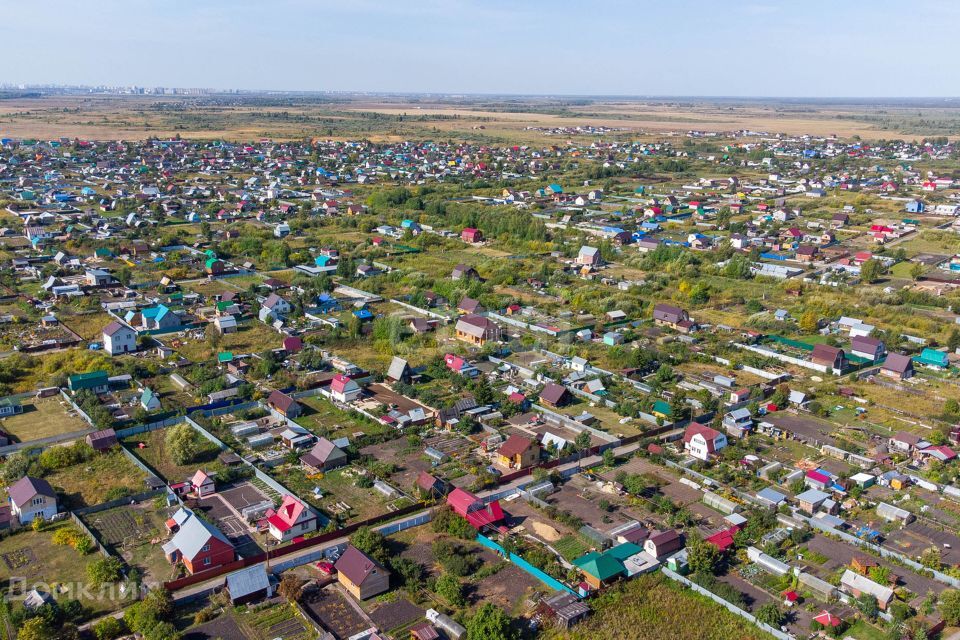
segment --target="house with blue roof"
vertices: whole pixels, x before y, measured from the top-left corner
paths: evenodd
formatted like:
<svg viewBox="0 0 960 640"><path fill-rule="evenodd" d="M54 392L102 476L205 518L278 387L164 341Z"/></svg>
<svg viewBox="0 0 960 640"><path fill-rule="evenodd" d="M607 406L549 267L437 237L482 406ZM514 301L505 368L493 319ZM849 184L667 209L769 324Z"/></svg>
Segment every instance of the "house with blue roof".
<svg viewBox="0 0 960 640"><path fill-rule="evenodd" d="M158 304L158 305L141 310L140 314L142 319L141 327L146 330L171 330L179 328L182 324L179 316L178 316L164 304Z"/></svg>

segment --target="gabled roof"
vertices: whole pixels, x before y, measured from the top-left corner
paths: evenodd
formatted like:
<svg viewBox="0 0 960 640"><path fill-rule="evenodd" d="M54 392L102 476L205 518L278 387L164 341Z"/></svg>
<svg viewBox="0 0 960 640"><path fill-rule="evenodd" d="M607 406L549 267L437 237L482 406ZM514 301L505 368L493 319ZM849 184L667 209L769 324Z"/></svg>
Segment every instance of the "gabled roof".
<svg viewBox="0 0 960 640"><path fill-rule="evenodd" d="M178 531L168 544L179 551L184 558L193 559L211 539L215 539L229 546L233 546L223 533L213 525L198 517L187 509L181 507L181 511L186 511L188 515L185 520L181 523Z"/></svg>
<svg viewBox="0 0 960 640"><path fill-rule="evenodd" d="M366 579L377 572L385 572L387 571L374 560L350 544L334 565L337 571L345 576L354 585L361 586Z"/></svg>
<svg viewBox="0 0 960 640"><path fill-rule="evenodd" d="M234 600L268 589L270 585L269 577L266 570L266 564L260 563L228 574L225 579L225 584L229 593L231 598Z"/></svg>
<svg viewBox="0 0 960 640"><path fill-rule="evenodd" d="M535 443L529 438L515 434L513 434L505 441L498 451L499 455L509 458L512 458L518 455L522 455L526 451Z"/></svg>
<svg viewBox="0 0 960 640"><path fill-rule="evenodd" d="M54 498L56 497L56 493L48 482L44 479L25 476L9 487L8 488L8 495L15 506L21 507L27 504L37 495Z"/></svg>

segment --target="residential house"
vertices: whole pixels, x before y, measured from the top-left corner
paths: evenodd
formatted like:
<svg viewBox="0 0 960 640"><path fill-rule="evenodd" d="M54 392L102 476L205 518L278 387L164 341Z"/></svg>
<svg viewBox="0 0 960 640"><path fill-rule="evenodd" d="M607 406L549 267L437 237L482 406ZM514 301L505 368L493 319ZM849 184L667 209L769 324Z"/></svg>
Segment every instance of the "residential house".
<svg viewBox="0 0 960 640"><path fill-rule="evenodd" d="M87 435L85 439L87 443L94 451L99 452L108 451L117 445L117 437L114 429L109 428L103 430L97 431Z"/></svg>
<svg viewBox="0 0 960 640"><path fill-rule="evenodd" d="M317 530L317 515L299 499L288 494L283 497L281 504L275 511L269 510L266 516L270 535L279 542L284 542Z"/></svg>
<svg viewBox="0 0 960 640"><path fill-rule="evenodd" d="M394 356L387 371L386 376L387 381L409 383L411 379L411 370L406 360L397 356Z"/></svg>
<svg viewBox="0 0 960 640"><path fill-rule="evenodd" d="M299 416L302 412L302 407L294 398L278 390L274 390L267 400L267 404L272 408L285 417L293 419Z"/></svg>
<svg viewBox="0 0 960 640"><path fill-rule="evenodd" d="M235 560L235 546L212 524L196 516L189 509L182 507L167 524L175 523L176 533L162 548L168 560L173 563L182 561L187 570L191 574L212 569Z"/></svg>
<svg viewBox="0 0 960 640"><path fill-rule="evenodd" d="M457 311L462 314L479 314L485 311L484 307L476 300L465 296L457 305Z"/></svg>
<svg viewBox="0 0 960 640"><path fill-rule="evenodd" d="M663 303L659 303L654 307L653 318L656 325L669 327L684 333L691 331L695 325L690 320L687 311L675 306Z"/></svg>
<svg viewBox="0 0 960 640"><path fill-rule="evenodd" d="M576 259L576 264L585 266L594 267L599 266L602 262L599 249L595 247L586 246L582 246Z"/></svg>
<svg viewBox="0 0 960 640"><path fill-rule="evenodd" d="M364 600L383 593L389 589L390 572L374 560L350 544L334 565L341 585L357 599Z"/></svg>
<svg viewBox="0 0 960 640"><path fill-rule="evenodd" d="M688 425L684 433L684 449L693 457L705 461L717 453L728 444L726 435L705 425L694 422Z"/></svg>
<svg viewBox="0 0 960 640"><path fill-rule="evenodd" d="M745 436L752 430L753 422L749 409L745 407L728 412L724 416L722 422L724 429L729 436L741 438Z"/></svg>
<svg viewBox="0 0 960 640"><path fill-rule="evenodd" d="M468 314L461 317L457 322L455 328L456 338L460 340L476 346L482 346L490 341L496 341L500 339L501 335L501 329L496 323L486 317L474 314Z"/></svg>
<svg viewBox="0 0 960 640"><path fill-rule="evenodd" d="M202 470L198 469L192 477L189 483L192 492L199 498L203 498L216 492L215 482L212 476Z"/></svg>
<svg viewBox="0 0 960 640"><path fill-rule="evenodd" d="M337 402L346 403L352 402L358 399L362 393L362 389L355 380L343 374L337 374L332 380L330 386L330 393L332 398Z"/></svg>
<svg viewBox="0 0 960 640"><path fill-rule="evenodd" d="M68 389L74 393L81 390L89 390L96 394L103 393L109 390L109 377L106 371L99 370L82 374L71 375L68 379Z"/></svg>
<svg viewBox="0 0 960 640"><path fill-rule="evenodd" d="M36 517L45 520L51 520L58 512L57 498L55 491L45 479L25 476L7 488L11 512L21 525L30 524Z"/></svg>
<svg viewBox="0 0 960 640"><path fill-rule="evenodd" d="M321 437L310 451L300 458L301 463L314 473L319 473L328 471L348 464L348 454L325 437Z"/></svg>
<svg viewBox="0 0 960 640"><path fill-rule="evenodd" d="M462 263L456 265L451 272L451 279L456 280L479 280L480 278L479 273L471 266Z"/></svg>
<svg viewBox="0 0 960 640"><path fill-rule="evenodd" d="M502 466L511 469L524 469L534 464L539 460L540 452L540 445L533 439L513 434L500 447L497 452L497 462Z"/></svg>
<svg viewBox="0 0 960 640"><path fill-rule="evenodd" d="M260 563L228 574L225 579L224 587L230 599L231 604L238 606L260 601L269 598L273 595L273 589L265 563Z"/></svg>
<svg viewBox="0 0 960 640"><path fill-rule="evenodd" d="M539 397L541 402L548 406L556 408L566 405L572 398L571 394L565 386L552 382L548 382L541 391Z"/></svg>
<svg viewBox="0 0 960 640"><path fill-rule="evenodd" d="M112 356L124 353L136 352L137 348L137 332L127 325L114 321L105 326L102 332L103 345L105 352Z"/></svg>
<svg viewBox="0 0 960 640"><path fill-rule="evenodd" d="M866 594L874 596L880 609L884 612L892 601L894 597L894 593L893 589L887 586L881 585L867 577L848 569L843 574L841 578L840 585L842 590L856 598Z"/></svg>
<svg viewBox="0 0 960 640"><path fill-rule="evenodd" d="M909 356L898 353L889 353L880 369L881 375L899 380L905 380L910 378L914 375L913 361Z"/></svg>
<svg viewBox="0 0 960 640"><path fill-rule="evenodd" d="M472 228L468 227L463 229L461 233L461 240L464 242L473 244L483 242L484 239L482 231L476 228Z"/></svg>
<svg viewBox="0 0 960 640"><path fill-rule="evenodd" d="M820 343L815 345L811 357L811 362L825 367L832 372L837 375L843 372L847 364L845 353L842 349L825 344Z"/></svg>
<svg viewBox="0 0 960 640"><path fill-rule="evenodd" d="M856 336L851 339L851 354L874 362L880 359L885 353L885 345L881 340L868 336Z"/></svg>
<svg viewBox="0 0 960 640"><path fill-rule="evenodd" d="M683 548L683 542L678 532L671 529L663 531L655 531L650 534L644 542L643 548L647 553L655 558L660 559Z"/></svg>

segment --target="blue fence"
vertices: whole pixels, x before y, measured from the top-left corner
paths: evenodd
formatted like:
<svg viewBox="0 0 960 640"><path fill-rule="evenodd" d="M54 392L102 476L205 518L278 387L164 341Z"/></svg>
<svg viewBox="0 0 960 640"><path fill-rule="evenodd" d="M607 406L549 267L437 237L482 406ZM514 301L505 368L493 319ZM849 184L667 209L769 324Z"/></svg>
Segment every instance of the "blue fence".
<svg viewBox="0 0 960 640"><path fill-rule="evenodd" d="M516 554L511 553L508 558L510 562L514 564L552 589L558 591L563 591L571 594L579 598L579 594L570 588L531 564ZM506 557L505 550L498 544L478 533L477 541L482 545L496 552L500 555Z"/></svg>

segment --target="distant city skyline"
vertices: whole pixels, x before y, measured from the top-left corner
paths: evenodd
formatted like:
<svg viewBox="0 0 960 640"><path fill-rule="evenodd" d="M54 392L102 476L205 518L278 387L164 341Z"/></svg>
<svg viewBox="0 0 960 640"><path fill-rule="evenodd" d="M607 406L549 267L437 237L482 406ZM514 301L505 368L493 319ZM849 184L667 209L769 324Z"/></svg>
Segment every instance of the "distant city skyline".
<svg viewBox="0 0 960 640"><path fill-rule="evenodd" d="M960 95L960 72L953 63L960 50L953 32L960 20L960 4L946 0L826 2L680 0L672 3L620 0L591 2L528 0L270 0L170 0L161 3L144 0L96 0L84 4L53 0L45 3L7 3L0 30L9 62L0 73L2 84L165 87L247 90L594 96L867 97L943 97Z"/></svg>

